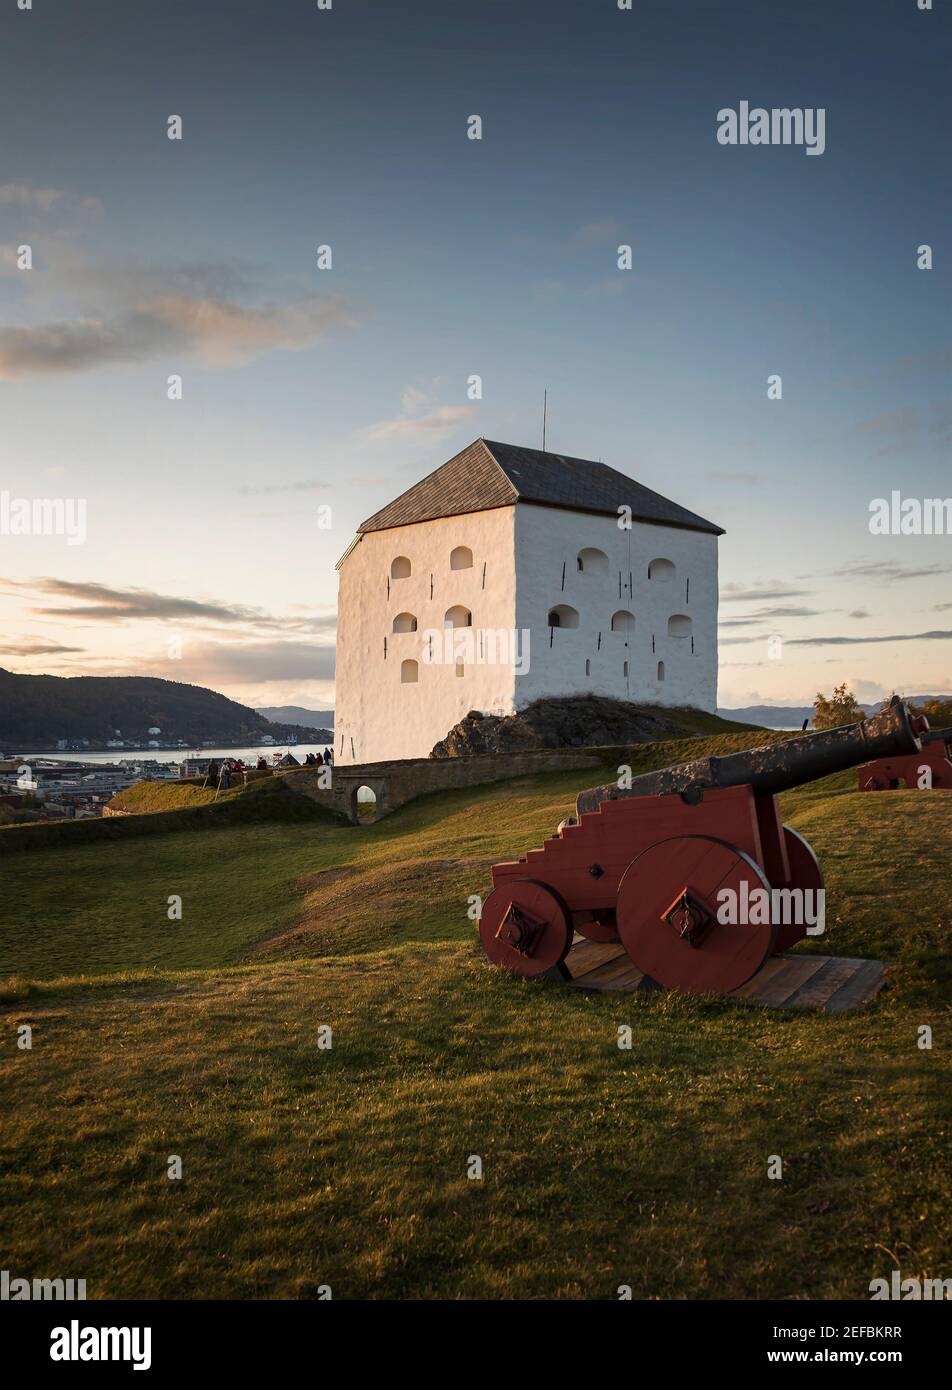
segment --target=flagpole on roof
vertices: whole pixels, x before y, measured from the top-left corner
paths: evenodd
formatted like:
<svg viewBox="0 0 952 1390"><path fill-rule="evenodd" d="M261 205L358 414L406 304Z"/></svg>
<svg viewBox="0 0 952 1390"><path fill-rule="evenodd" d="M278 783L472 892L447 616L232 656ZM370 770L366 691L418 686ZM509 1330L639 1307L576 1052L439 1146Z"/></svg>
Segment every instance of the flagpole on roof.
<svg viewBox="0 0 952 1390"><path fill-rule="evenodd" d="M544 454L546 447L546 426L547 404L547 390L544 390L543 426L542 437L542 451Z"/></svg>

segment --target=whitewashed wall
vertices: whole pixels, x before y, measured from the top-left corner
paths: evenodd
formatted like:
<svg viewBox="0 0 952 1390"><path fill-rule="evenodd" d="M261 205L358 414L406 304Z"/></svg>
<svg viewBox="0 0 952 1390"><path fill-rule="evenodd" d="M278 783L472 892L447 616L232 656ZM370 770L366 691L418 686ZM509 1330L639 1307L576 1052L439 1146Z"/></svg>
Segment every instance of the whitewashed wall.
<svg viewBox="0 0 952 1390"><path fill-rule="evenodd" d="M509 713L545 696L591 693L643 703L715 709L717 684L717 537L704 533L635 522L630 531L620 530L614 518L524 504L364 534L341 565L336 680L335 755L341 764L424 756L471 709ZM473 629L529 629L529 670L517 676L511 664L467 664L460 678L454 664L427 664L422 649L426 629L443 629L446 610L457 603L472 612ZM577 570L577 555L584 548L600 549L607 557L607 573ZM561 603L579 612L579 628L549 628L548 612ZM462 544L474 552L472 569L451 570L450 552ZM649 580L648 565L659 558L674 563L673 579ZM392 633L394 617L407 611L417 617L416 633ZM619 610L634 614L634 631L612 632L611 619ZM405 555L413 567L409 578L390 579L392 560ZM669 636L670 617L690 618L691 636ZM401 661L418 661L418 682L401 683ZM664 662L665 680L658 680L658 662Z"/></svg>
<svg viewBox="0 0 952 1390"><path fill-rule="evenodd" d="M335 703L335 755L339 764L424 756L472 708L510 713L514 708L514 673L511 665L466 665L462 678L457 676L455 665L426 664L422 658L422 642L425 629L443 629L446 610L459 603L472 612L474 628L513 628L515 620L514 507L507 507L364 534L340 566ZM473 551L473 568L460 571L450 569L450 552L459 545ZM417 616L418 632L393 634L393 619L404 611ZM396 556L407 556L413 569L409 578L390 580L391 564ZM401 684L401 661L412 658L417 660L419 679L416 684Z"/></svg>
<svg viewBox="0 0 952 1390"><path fill-rule="evenodd" d="M541 697L588 692L641 703L693 706L714 711L717 687L717 536L705 533L635 522L629 531L619 529L616 519L521 503L516 509L515 544L517 559L516 607L517 625L531 629L530 671L516 681L516 705L520 708ZM577 570L578 551L588 547L603 551L608 558L608 573ZM548 611L561 603L579 612L579 628L548 629ZM675 565L675 577L665 581L648 579L648 565L655 559L667 559ZM668 619L676 615L691 619L691 637L668 636ZM612 632L610 619L619 610L634 614L634 632ZM658 681L658 663L664 661L665 680Z"/></svg>

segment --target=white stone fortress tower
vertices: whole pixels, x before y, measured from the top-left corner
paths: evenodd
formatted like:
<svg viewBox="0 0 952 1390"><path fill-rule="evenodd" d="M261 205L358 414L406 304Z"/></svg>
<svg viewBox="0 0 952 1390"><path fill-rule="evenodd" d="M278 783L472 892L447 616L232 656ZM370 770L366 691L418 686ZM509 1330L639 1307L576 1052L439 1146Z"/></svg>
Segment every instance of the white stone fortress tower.
<svg viewBox="0 0 952 1390"><path fill-rule="evenodd" d="M589 693L645 704L715 708L717 681L717 540L723 529L601 463L479 439L363 523L340 561L334 750L338 764L425 756L470 709L510 714L539 698Z"/></svg>

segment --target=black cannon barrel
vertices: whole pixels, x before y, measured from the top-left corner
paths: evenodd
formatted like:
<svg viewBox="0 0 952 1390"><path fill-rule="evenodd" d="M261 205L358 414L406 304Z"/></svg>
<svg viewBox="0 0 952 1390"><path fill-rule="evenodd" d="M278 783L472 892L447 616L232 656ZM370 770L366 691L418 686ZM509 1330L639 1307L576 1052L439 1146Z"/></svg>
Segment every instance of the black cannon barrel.
<svg viewBox="0 0 952 1390"><path fill-rule="evenodd" d="M778 793L879 757L920 752L921 742L912 726L910 712L904 702L895 696L888 709L865 721L807 735L721 757L702 758L686 764L665 768L633 779L630 788L621 788L615 783L582 791L577 798L577 814L593 811L605 800L689 792L705 788L722 788L748 784L760 794Z"/></svg>
<svg viewBox="0 0 952 1390"><path fill-rule="evenodd" d="M923 745L941 740L947 743L952 742L952 727L930 729L919 735L920 740Z"/></svg>

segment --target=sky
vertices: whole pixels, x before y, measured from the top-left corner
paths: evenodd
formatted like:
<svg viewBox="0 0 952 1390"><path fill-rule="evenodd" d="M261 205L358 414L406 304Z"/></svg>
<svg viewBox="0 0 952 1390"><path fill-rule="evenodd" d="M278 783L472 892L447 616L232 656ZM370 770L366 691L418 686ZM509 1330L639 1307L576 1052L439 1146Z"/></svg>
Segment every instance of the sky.
<svg viewBox="0 0 952 1390"><path fill-rule="evenodd" d="M332 706L337 576L333 567L361 521L479 436L539 447L543 390L548 390L548 448L609 463L722 526L719 705L802 703L846 679L859 697L952 691L952 535L870 534L873 499L952 497L952 322L949 281L952 6L945 0L822 0L678 0L469 0L216 0L40 0L21 11L10 0L0 18L0 494L84 500L86 537L13 534L0 509L0 665L21 673L154 675L208 685L250 705ZM741 105L825 111L825 147L720 143L718 112ZM632 269L618 269L618 247L628 245ZM181 377L181 399L168 399L170 376Z"/></svg>

